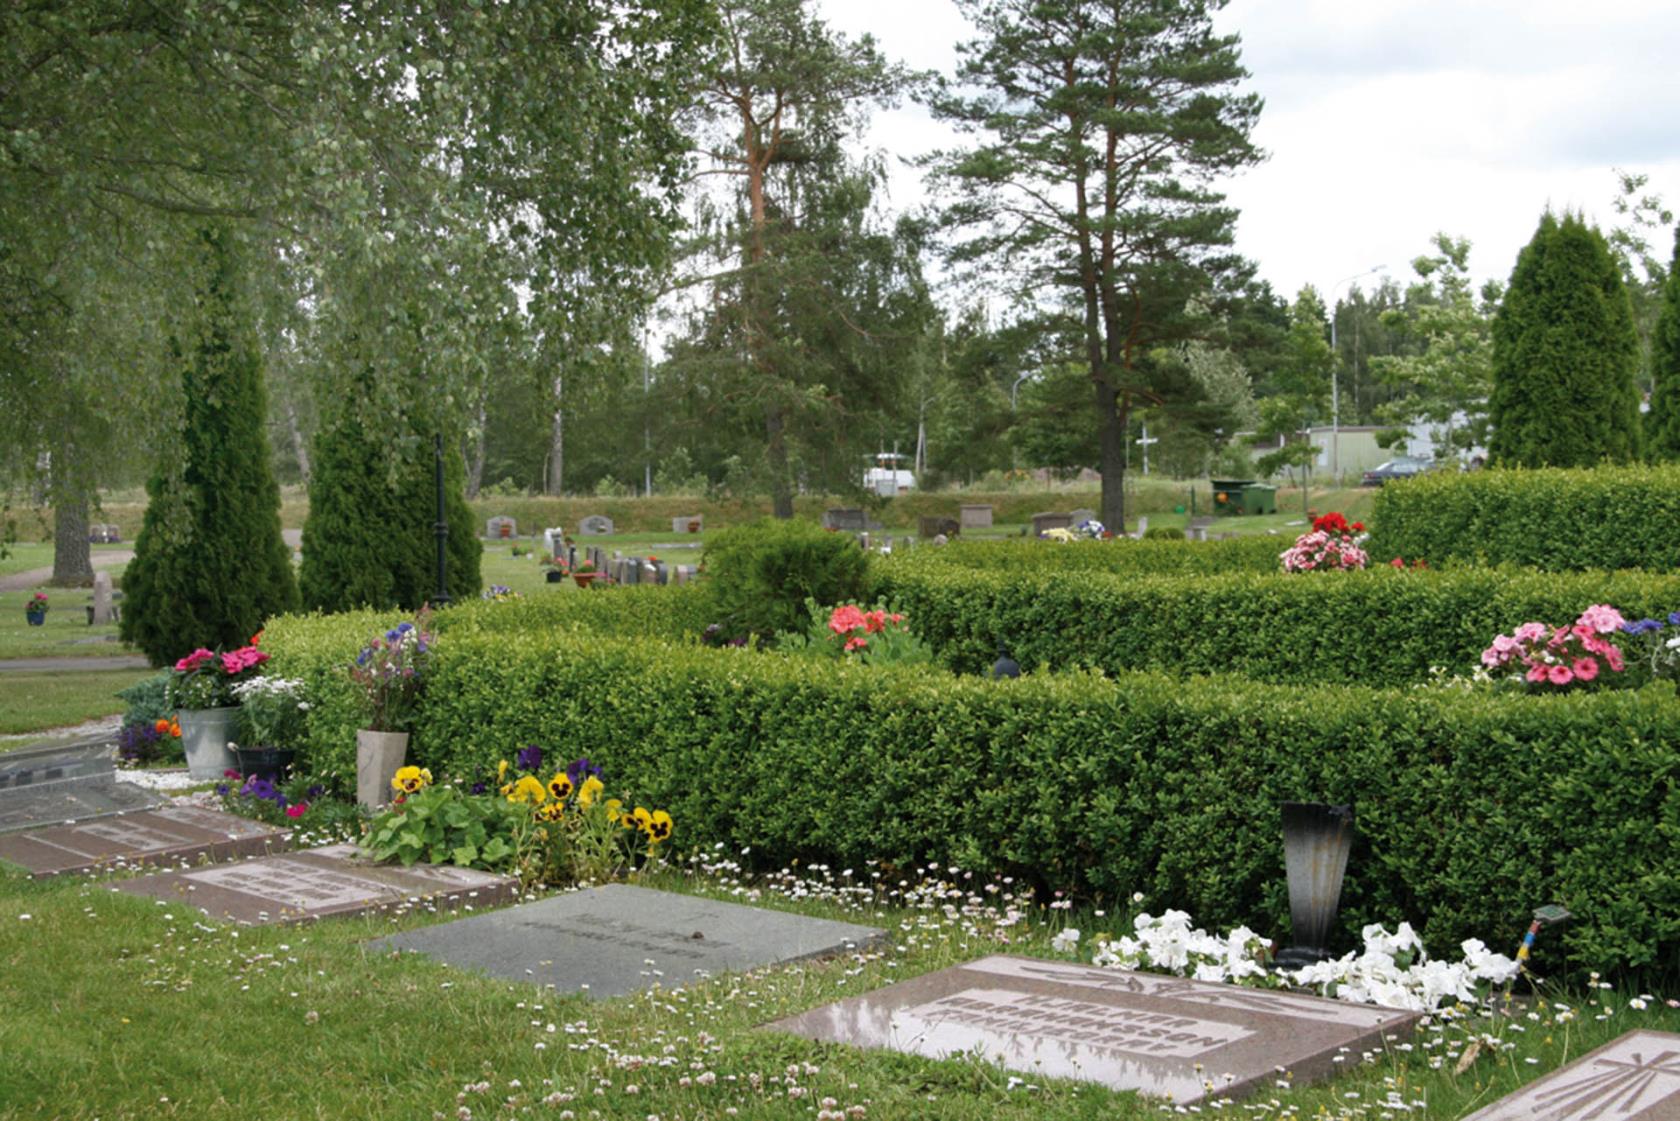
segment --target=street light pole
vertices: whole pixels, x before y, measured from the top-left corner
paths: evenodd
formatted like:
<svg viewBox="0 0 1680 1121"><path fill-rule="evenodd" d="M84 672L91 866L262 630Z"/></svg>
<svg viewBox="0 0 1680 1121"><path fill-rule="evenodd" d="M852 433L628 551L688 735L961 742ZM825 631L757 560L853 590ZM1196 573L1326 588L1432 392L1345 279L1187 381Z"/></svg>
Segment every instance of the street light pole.
<svg viewBox="0 0 1680 1121"><path fill-rule="evenodd" d="M1378 265L1339 280L1332 288L1329 295L1330 305L1329 309L1330 321L1332 356L1331 374L1332 378L1331 474L1333 482L1340 484L1339 462L1339 384L1337 374L1339 355L1337 347L1337 323L1335 293L1345 284L1386 269L1386 265Z"/></svg>

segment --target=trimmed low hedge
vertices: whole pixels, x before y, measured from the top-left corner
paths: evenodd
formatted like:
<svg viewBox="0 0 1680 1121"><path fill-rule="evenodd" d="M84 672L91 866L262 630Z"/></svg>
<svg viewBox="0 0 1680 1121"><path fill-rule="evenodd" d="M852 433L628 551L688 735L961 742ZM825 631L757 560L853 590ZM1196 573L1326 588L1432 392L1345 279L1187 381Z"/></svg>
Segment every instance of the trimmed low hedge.
<svg viewBox="0 0 1680 1121"><path fill-rule="evenodd" d="M1578 917L1540 947L1555 969L1561 949L1575 968L1669 980L1680 955L1680 702L1670 687L1551 697L1447 691L1274 686L1231 677L1184 680L1146 673L1032 675L1005 683L935 671L875 669L557 628L536 634L456 628L442 634L411 757L441 774L478 779L524 742L603 762L610 787L675 814L680 845L724 843L764 867L813 860L865 874L871 860L898 870L926 860L1012 874L1109 905L1142 890L1150 908L1181 907L1212 928L1241 922L1282 937L1287 911L1277 804L1290 798L1354 803L1359 838L1345 891L1338 944L1351 947L1363 922L1413 920L1439 954L1470 936L1514 948L1535 905L1562 901ZM366 635L365 619L278 619L267 632L276 670L317 682L333 675ZM354 732L332 699L311 711L311 761L346 767Z"/></svg>
<svg viewBox="0 0 1680 1121"><path fill-rule="evenodd" d="M947 563L933 550L920 550L877 565L875 593L905 613L912 628L936 648L943 663L958 672L983 673L995 661L999 640L1023 667L1096 668L1111 672L1146 669L1175 673L1233 672L1272 682L1395 685L1427 681L1434 665L1468 675L1493 637L1531 619L1562 625L1593 603L1609 602L1634 619L1646 615L1663 618L1680 606L1680 576L1628 571L1609 573L1546 573L1517 569L1395 570L1385 565L1361 572L1137 575L1012 567L973 568Z"/></svg>
<svg viewBox="0 0 1680 1121"><path fill-rule="evenodd" d="M1203 542L1154 538L1101 541L1044 542L1030 537L967 541L959 539L939 548L922 546L903 554L956 567L1005 570L1020 573L1102 572L1148 574L1211 574L1233 572L1278 572L1280 554L1294 541L1293 537L1251 536Z"/></svg>
<svg viewBox="0 0 1680 1121"><path fill-rule="evenodd" d="M1423 558L1431 564L1457 559L1480 564L1510 563L1553 571L1632 568L1667 570L1680 569L1680 535L1673 530L1680 518L1680 465L1562 470L1488 470L1464 473L1436 472L1384 486L1375 499L1369 550L1374 560Z"/></svg>

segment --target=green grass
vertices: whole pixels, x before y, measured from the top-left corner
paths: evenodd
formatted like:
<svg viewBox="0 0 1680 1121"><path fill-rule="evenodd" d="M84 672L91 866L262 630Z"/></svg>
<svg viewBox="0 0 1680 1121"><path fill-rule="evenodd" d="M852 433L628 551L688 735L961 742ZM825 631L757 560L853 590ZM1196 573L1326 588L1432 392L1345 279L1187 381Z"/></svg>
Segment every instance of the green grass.
<svg viewBox="0 0 1680 1121"><path fill-rule="evenodd" d="M939 1061L818 1043L756 1029L763 1022L999 950L1042 954L1061 921L1036 908L1017 924L996 904L964 907L963 894L867 899L860 908L806 899L796 909L887 927L894 938L878 951L696 984L690 989L598 1002L460 973L416 956L391 957L365 948L374 936L435 921L428 915L330 920L304 927L240 929L206 922L191 908L114 894L98 881L28 882L0 879L0 961L7 979L6 1014L0 1022L0 1118L117 1119L163 1117L242 1121L250 1117L397 1119L455 1116L461 1103L476 1117L530 1115L616 1118L771 1119L812 1116L826 1097L842 1110L861 1104L867 1117L968 1120L1154 1118L1161 1107L1101 1087L1033 1079L1012 1087L1009 1072L968 1056ZM1533 1019L1434 1021L1404 1049L1349 1060L1350 1070L1317 1088L1270 1088L1225 1110L1273 1101L1268 1117L1377 1117L1388 1094L1428 1104L1408 1115L1452 1119L1631 1027L1680 1028L1680 1013L1660 1005L1635 1013L1620 994L1604 994L1603 1006L1578 1007L1569 1023L1558 1023L1556 1004L1537 1007ZM1453 1073L1469 1040L1493 1036L1463 1073ZM763 903L793 907L771 890Z"/></svg>
<svg viewBox="0 0 1680 1121"><path fill-rule="evenodd" d="M122 712L125 704L114 693L152 675L150 669L88 672L57 671L42 673L0 672L0 734L7 735L35 732L74 724ZM0 752L7 748L0 743Z"/></svg>
<svg viewBox="0 0 1680 1121"><path fill-rule="evenodd" d="M45 589L52 604L41 626L28 626L23 607L32 592L0 593L0 659L74 657L107 657L135 653L118 641L116 624L89 625L84 607L88 592L82 589Z"/></svg>

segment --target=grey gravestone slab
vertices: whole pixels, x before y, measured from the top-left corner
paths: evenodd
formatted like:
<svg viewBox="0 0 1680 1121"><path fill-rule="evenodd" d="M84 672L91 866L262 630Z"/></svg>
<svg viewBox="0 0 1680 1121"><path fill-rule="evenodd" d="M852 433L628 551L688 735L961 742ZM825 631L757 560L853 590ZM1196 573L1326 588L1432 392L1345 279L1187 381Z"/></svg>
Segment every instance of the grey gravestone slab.
<svg viewBox="0 0 1680 1121"><path fill-rule="evenodd" d="M0 859L26 869L33 878L90 871L102 868L192 860L205 855L216 861L280 850L286 848L289 831L246 818L197 807L169 805L154 809L103 817L95 820L41 827L0 836Z"/></svg>
<svg viewBox="0 0 1680 1121"><path fill-rule="evenodd" d="M493 539L510 538L517 535L517 524L514 518L504 516L496 516L487 520L486 536Z"/></svg>
<svg viewBox="0 0 1680 1121"><path fill-rule="evenodd" d="M0 754L0 792L70 779L94 776L114 776L115 744L107 737L74 739L45 739L17 750Z"/></svg>
<svg viewBox="0 0 1680 1121"><path fill-rule="evenodd" d="M1066 513L1042 512L1033 515L1031 519L1032 531L1033 535L1041 535L1051 529L1060 528L1071 528L1073 524L1071 516Z"/></svg>
<svg viewBox="0 0 1680 1121"><path fill-rule="evenodd" d="M613 997L660 985L671 988L714 973L752 969L845 951L884 937L879 929L619 884L611 884L520 905L497 912L390 936L374 943L374 948L416 950L459 968L479 970L492 976L550 986L561 993L586 992L593 997Z"/></svg>
<svg viewBox="0 0 1680 1121"><path fill-rule="evenodd" d="M993 525L994 509L990 504L972 504L960 506L960 519L961 527L965 529L976 528L989 528Z"/></svg>
<svg viewBox="0 0 1680 1121"><path fill-rule="evenodd" d="M1465 1121L1587 1121L1613 1118L1617 1121L1675 1121L1680 1118L1680 1034L1636 1029L1470 1115Z"/></svg>
<svg viewBox="0 0 1680 1121"><path fill-rule="evenodd" d="M850 532L866 531L870 528L866 512L859 508L834 508L825 511L822 517L822 526L827 529Z"/></svg>
<svg viewBox="0 0 1680 1121"><path fill-rule="evenodd" d="M370 863L361 858L355 845L341 844L190 871L160 873L118 883L115 887L131 894L189 903L216 918L261 925L417 907L448 909L491 906L513 899L517 888L516 879L472 869L423 864L406 867Z"/></svg>
<svg viewBox="0 0 1680 1121"><path fill-rule="evenodd" d="M0 791L0 834L47 824L75 822L163 805L170 800L157 792L135 784L118 782L113 774L37 784L8 791Z"/></svg>
<svg viewBox="0 0 1680 1121"><path fill-rule="evenodd" d="M94 574L92 607L89 621L90 625L101 625L110 623L113 619L112 581L109 573L102 570Z"/></svg>
<svg viewBox="0 0 1680 1121"><path fill-rule="evenodd" d="M672 532L677 533L700 533L703 529L703 515L697 514L686 516L676 516L672 518Z"/></svg>
<svg viewBox="0 0 1680 1121"><path fill-rule="evenodd" d="M590 515L581 519L578 526L579 533L586 535L610 535L614 533L614 524L612 519L604 515Z"/></svg>
<svg viewBox="0 0 1680 1121"><path fill-rule="evenodd" d="M1301 1083L1330 1074L1339 1047L1358 1052L1409 1029L1419 1014L1273 991L1000 955L923 976L766 1025L810 1038L942 1058L970 1051L1021 1073L1092 1081L1189 1105L1208 1095L1234 1098L1265 1086L1284 1067Z"/></svg>

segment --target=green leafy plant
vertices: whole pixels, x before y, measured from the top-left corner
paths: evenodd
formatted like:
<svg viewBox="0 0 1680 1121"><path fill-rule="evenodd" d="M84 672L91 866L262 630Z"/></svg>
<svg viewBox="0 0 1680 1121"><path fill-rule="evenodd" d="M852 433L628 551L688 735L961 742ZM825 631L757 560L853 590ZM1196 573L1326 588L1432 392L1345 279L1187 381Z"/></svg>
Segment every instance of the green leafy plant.
<svg viewBox="0 0 1680 1121"><path fill-rule="evenodd" d="M869 558L850 536L829 531L805 521L764 519L715 534L706 544L703 565L706 583L713 596L716 619L732 636L750 634L765 636L803 628L806 600L828 603L855 601L864 596Z"/></svg>
<svg viewBox="0 0 1680 1121"><path fill-rule="evenodd" d="M530 814L506 799L471 795L450 784L428 784L401 799L375 818L362 845L374 859L411 865L419 861L504 870L512 867L520 846L521 831L530 831Z"/></svg>

